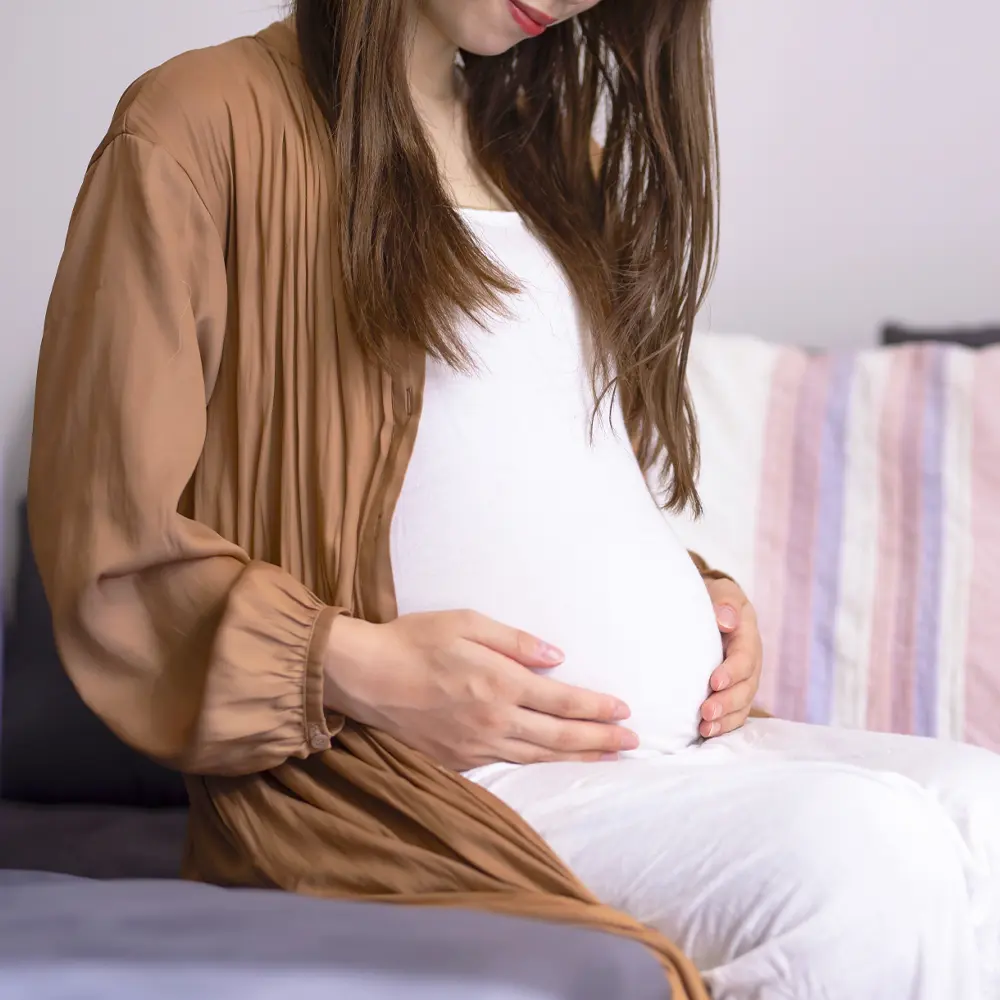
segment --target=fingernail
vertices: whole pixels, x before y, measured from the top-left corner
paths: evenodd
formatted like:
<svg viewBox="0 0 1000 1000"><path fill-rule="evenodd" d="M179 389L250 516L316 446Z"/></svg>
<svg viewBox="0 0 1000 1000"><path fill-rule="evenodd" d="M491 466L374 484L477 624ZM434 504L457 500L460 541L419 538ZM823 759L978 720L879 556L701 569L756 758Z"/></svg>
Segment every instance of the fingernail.
<svg viewBox="0 0 1000 1000"><path fill-rule="evenodd" d="M561 663L564 659L564 653L557 648L547 643L543 642L539 644L539 656L544 662L554 664Z"/></svg>
<svg viewBox="0 0 1000 1000"><path fill-rule="evenodd" d="M631 713L629 707L623 703L618 703L613 715L613 719L616 721L622 721L629 718Z"/></svg>
<svg viewBox="0 0 1000 1000"><path fill-rule="evenodd" d="M722 712L721 706L717 704L713 704L710 709L709 716L709 720L716 720L721 716Z"/></svg>
<svg viewBox="0 0 1000 1000"><path fill-rule="evenodd" d="M626 731L623 735L622 740L622 746L623 750L633 750L639 748L639 739L636 734L630 731Z"/></svg>
<svg viewBox="0 0 1000 1000"><path fill-rule="evenodd" d="M603 762L614 762L619 760L619 754L615 753L608 753L602 755L600 759Z"/></svg>
<svg viewBox="0 0 1000 1000"><path fill-rule="evenodd" d="M719 733L720 729L720 724L716 722L711 725L709 732L709 738L715 737Z"/></svg>
<svg viewBox="0 0 1000 1000"><path fill-rule="evenodd" d="M713 684L714 690L721 691L729 687L731 683L731 678L726 674L720 674L715 680Z"/></svg>
<svg viewBox="0 0 1000 1000"><path fill-rule="evenodd" d="M739 619L738 615L735 609L730 606L721 606L717 608L717 620L720 627L727 629L733 629L738 625Z"/></svg>

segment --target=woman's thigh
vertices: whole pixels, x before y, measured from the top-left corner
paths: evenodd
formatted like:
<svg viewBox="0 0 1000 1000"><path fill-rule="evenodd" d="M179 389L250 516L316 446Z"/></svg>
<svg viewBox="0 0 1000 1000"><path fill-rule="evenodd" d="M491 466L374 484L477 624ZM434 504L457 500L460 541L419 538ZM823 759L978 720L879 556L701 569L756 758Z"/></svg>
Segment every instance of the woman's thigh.
<svg viewBox="0 0 1000 1000"><path fill-rule="evenodd" d="M762 760L828 761L852 764L867 770L898 774L910 779L933 795L956 820L962 820L970 808L982 804L984 794L1000 790L1000 755L972 745L921 737L812 725L776 719L750 719L743 728L704 745L701 749ZM997 799L995 794L987 794L985 798Z"/></svg>
<svg viewBox="0 0 1000 1000"><path fill-rule="evenodd" d="M726 735L719 743L719 752L769 761L843 762L884 775L897 775L918 785L951 819L965 843L965 866L970 902L988 977L993 985L991 995L1000 998L1000 755L971 745L917 737L815 726L774 719L754 719L741 731Z"/></svg>
<svg viewBox="0 0 1000 1000"><path fill-rule="evenodd" d="M979 995L977 959L965 877L965 844L944 810L911 780L837 761L787 759L732 741L705 745L676 756L599 765L555 764L523 768L497 776L488 786L531 823L597 896L663 932L680 944L702 969L716 997L827 997L881 995L920 998Z"/></svg>

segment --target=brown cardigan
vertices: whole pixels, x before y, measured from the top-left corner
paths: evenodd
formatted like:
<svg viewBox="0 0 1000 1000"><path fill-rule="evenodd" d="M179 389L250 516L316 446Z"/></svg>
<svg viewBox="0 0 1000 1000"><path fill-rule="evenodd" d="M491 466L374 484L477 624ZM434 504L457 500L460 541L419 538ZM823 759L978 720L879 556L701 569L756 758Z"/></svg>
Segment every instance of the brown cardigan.
<svg viewBox="0 0 1000 1000"><path fill-rule="evenodd" d="M697 972L669 941L594 899L522 819L488 793L387 736L324 713L323 661L329 628L340 612L385 622L396 615L387 531L416 433L423 383L423 358L403 355L395 378L367 363L352 334L338 272L331 189L334 166L327 128L306 87L293 30L279 22L259 35L177 58L131 86L87 171L48 311L39 369L29 493L32 534L66 668L87 703L127 742L188 774L192 807L185 875L219 884L275 887L304 893L469 907L586 925L638 939L660 954L678 998L708 999Z"/></svg>

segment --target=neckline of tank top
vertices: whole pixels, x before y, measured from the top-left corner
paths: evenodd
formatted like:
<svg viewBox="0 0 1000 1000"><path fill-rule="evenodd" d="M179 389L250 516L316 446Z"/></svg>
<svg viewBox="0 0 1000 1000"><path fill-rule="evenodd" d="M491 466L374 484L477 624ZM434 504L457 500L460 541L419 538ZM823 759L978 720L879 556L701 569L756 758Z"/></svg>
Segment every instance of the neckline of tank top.
<svg viewBox="0 0 1000 1000"><path fill-rule="evenodd" d="M506 228L523 226L523 218L515 211L498 210L477 208L459 207L458 212L467 222Z"/></svg>

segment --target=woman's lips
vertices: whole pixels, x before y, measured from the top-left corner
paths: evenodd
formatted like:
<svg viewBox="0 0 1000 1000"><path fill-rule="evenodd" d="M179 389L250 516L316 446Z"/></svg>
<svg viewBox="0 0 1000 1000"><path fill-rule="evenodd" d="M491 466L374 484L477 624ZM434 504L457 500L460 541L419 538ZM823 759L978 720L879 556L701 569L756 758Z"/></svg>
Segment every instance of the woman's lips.
<svg viewBox="0 0 1000 1000"><path fill-rule="evenodd" d="M550 26L555 23L555 19L538 11L519 0L508 0L508 6L514 20L524 33L532 37L536 37L540 35Z"/></svg>

